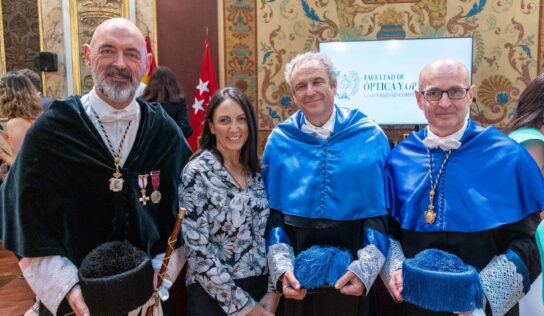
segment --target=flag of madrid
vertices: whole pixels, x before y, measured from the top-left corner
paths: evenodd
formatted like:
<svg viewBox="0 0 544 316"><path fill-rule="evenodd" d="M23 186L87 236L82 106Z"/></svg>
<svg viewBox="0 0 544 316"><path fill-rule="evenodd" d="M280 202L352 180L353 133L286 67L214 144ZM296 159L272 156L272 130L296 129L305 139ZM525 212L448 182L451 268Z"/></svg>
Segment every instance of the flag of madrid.
<svg viewBox="0 0 544 316"><path fill-rule="evenodd" d="M204 43L205 47L198 85L196 87L194 104L191 109L190 120L191 125L194 131L188 141L193 151L194 152L198 147L198 139L200 138L204 122L206 109L209 101L211 97L218 88L218 86L210 51L208 39L205 39Z"/></svg>

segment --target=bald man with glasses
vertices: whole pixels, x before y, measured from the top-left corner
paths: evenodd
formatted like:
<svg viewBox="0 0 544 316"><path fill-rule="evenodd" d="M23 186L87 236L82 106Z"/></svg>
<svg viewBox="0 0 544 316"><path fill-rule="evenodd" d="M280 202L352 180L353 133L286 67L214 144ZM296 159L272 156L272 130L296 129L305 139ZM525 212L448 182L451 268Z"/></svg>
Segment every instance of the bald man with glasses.
<svg viewBox="0 0 544 316"><path fill-rule="evenodd" d="M432 311L403 301L403 260L412 258L424 250L434 248L456 255L469 265L476 267L485 297L481 314L492 315L519 315L517 302L528 291L528 287L541 271L534 235L539 220L538 211L544 209L544 178L528 176L540 173L538 167L524 149L493 127L483 129L466 117L475 92L475 86L470 84L467 68L457 61L443 58L424 67L420 74L419 87L415 92L419 108L423 111L428 123L427 127L411 135L393 150L386 164L387 201L389 214L390 248L381 275L393 298L402 304L396 306L395 315L453 315L453 313ZM464 311L463 315L470 315L477 311Z"/></svg>

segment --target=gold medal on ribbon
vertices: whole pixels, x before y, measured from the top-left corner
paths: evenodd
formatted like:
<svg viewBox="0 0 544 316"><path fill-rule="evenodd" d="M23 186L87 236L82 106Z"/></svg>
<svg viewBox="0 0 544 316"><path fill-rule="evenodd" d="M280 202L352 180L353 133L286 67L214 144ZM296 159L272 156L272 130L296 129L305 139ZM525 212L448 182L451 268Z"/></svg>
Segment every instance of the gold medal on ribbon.
<svg viewBox="0 0 544 316"><path fill-rule="evenodd" d="M122 191L123 187L124 179L123 179L119 169L120 165L120 159L117 155L114 158L114 163L116 170L113 174L113 177L109 179L110 184L109 185L109 189L114 192L118 192Z"/></svg>
<svg viewBox="0 0 544 316"><path fill-rule="evenodd" d="M153 191L150 196L152 202L156 204L160 202L162 196L160 192L159 193L158 188L160 185L160 171L158 170L154 170L150 172L152 187L153 187Z"/></svg>
<svg viewBox="0 0 544 316"><path fill-rule="evenodd" d="M115 172L113 173L113 177L109 179L109 189L114 192L118 192L122 191L123 187L124 181L120 172L120 163L121 157L120 159L121 152L126 136L131 125L132 121L129 122L125 130L118 148L117 151L115 151L103 124L95 110L91 106L91 109L95 116L103 133L114 159Z"/></svg>
<svg viewBox="0 0 544 316"><path fill-rule="evenodd" d="M427 224L432 224L436 221L437 214L434 210L434 205L435 191L440 179L442 173L446 165L448 160L451 153L451 149L445 153L444 159L440 168L437 175L436 180L433 181L433 174L432 157L430 153L429 148L427 148L428 161L429 165L429 180L430 184L429 199L429 203L427 211L424 212L424 219Z"/></svg>
<svg viewBox="0 0 544 316"><path fill-rule="evenodd" d="M435 210L429 209L425 212L425 220L427 224L433 224L436 218L436 212L433 211Z"/></svg>

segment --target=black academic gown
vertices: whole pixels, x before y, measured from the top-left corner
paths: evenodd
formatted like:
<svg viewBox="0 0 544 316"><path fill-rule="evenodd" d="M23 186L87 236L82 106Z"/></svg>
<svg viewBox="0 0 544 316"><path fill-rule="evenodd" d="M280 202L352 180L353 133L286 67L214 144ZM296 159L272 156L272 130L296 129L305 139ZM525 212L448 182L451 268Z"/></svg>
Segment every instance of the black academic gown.
<svg viewBox="0 0 544 316"><path fill-rule="evenodd" d="M391 212L388 229L391 237L400 242L405 258L411 258L425 249L436 248L456 255L469 265L474 266L480 273L494 257L512 250L527 267L528 284L532 283L541 271L538 251L535 240L535 230L540 221L539 214L544 198L539 170L533 160L524 149L493 128L482 129L470 121L461 141L463 145L453 152L437 187L435 204L439 220L432 225L417 225L418 221L424 221L422 208L428 204L428 179L420 175L427 173L426 149L421 141L425 138L425 130L412 134L392 151L386 166L386 174ZM381 304L387 315L425 316L450 315L454 313L428 311L409 303L396 304L387 296L380 296L387 301ZM519 315L519 309L517 304L505 314L509 316ZM504 209L505 202L499 199L506 195L512 203L511 209ZM486 315L492 316L490 308L487 303ZM450 229L434 229L448 224ZM440 153L441 149L433 149L432 151ZM467 224L473 224L472 228L467 229ZM498 188L491 185L501 183ZM410 205L404 209L400 205Z"/></svg>
<svg viewBox="0 0 544 316"><path fill-rule="evenodd" d="M178 196L177 192L180 174L191 152L179 129L161 107L154 107L139 99L141 119L136 138L126 162L120 171L124 180L124 186L122 192L112 192L109 188L109 180L115 171L112 154L87 115L78 97L72 96L63 101L55 101L51 106L28 130L24 143L0 193L3 221L3 239L5 248L25 257L65 256L77 266L92 249L105 242L115 240L126 240L145 252L151 257L164 252L178 212ZM145 206L139 200L141 195L137 175L146 174L153 170L160 170L160 191L163 197L157 205L148 201ZM152 192L151 179L148 179L147 196Z"/></svg>
<svg viewBox="0 0 544 316"><path fill-rule="evenodd" d="M283 227L291 243L295 256L314 245L332 246L351 251L352 258L357 258L357 251L362 248L363 240L363 232L368 229L372 229L381 233L387 234L386 226L387 216L380 216L356 220L349 220L341 221L321 219L312 219L283 214L282 212L272 209L268 224L267 230L277 227ZM377 315L377 301L373 288L366 295L357 297L344 295L337 290L332 288L315 291L309 290L304 300L282 299L278 308L277 314L284 316L302 316L306 315L321 316L331 315L354 316L364 316ZM281 283L276 288L281 290Z"/></svg>
<svg viewBox="0 0 544 316"><path fill-rule="evenodd" d="M514 249L519 256L526 262L531 282L535 280L541 270L538 259L539 255L534 238L534 232L540 220L539 214L536 213L517 222L505 225L486 231L468 233L452 232L418 232L401 229L396 220L391 219L389 223L389 233L397 238L401 245L406 258L412 258L417 254L425 249L436 248L455 254L466 263L475 267L480 271L489 263L494 256L506 252L509 248ZM393 303L392 299L388 296L386 305L390 308L383 308L393 315L443 316L455 314L444 312L433 312L405 302L401 304ZM519 316L519 307L517 303L505 316ZM491 310L487 304L486 314L491 316Z"/></svg>

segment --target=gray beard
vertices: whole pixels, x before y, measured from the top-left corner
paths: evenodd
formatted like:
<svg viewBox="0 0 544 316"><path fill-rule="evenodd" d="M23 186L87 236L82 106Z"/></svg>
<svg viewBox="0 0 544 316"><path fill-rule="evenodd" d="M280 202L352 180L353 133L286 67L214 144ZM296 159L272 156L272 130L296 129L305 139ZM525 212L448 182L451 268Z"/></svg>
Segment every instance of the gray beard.
<svg viewBox="0 0 544 316"><path fill-rule="evenodd" d="M113 102L124 102L134 95L140 83L133 78L131 85L127 85L122 83L115 83L111 85L106 82L105 75L105 71L98 75L94 72L92 72L92 77L95 84L99 90Z"/></svg>

